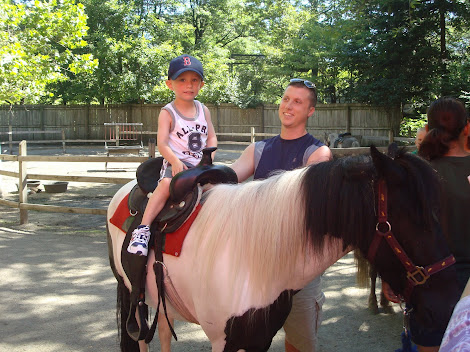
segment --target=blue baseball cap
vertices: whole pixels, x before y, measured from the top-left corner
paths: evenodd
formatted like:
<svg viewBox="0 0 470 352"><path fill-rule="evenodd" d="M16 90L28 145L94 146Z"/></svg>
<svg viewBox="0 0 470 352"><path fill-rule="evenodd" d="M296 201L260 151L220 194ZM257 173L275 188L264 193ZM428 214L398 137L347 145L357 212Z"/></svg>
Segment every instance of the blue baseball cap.
<svg viewBox="0 0 470 352"><path fill-rule="evenodd" d="M183 54L171 60L170 63L168 73L168 79L175 79L181 74L186 71L192 71L196 73L201 76L201 79L204 79L204 76L202 64L199 60L192 56L185 54Z"/></svg>

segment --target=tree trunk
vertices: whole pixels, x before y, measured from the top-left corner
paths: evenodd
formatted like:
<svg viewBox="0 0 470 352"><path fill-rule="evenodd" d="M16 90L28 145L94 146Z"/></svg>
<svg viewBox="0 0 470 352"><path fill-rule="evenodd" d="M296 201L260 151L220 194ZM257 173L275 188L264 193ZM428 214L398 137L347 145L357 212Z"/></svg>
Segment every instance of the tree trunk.
<svg viewBox="0 0 470 352"><path fill-rule="evenodd" d="M439 8L439 18L440 40L440 63L441 85L441 96L448 95L449 90L448 79L447 61L448 57L446 47L446 18L445 20L446 14L446 2L445 0Z"/></svg>

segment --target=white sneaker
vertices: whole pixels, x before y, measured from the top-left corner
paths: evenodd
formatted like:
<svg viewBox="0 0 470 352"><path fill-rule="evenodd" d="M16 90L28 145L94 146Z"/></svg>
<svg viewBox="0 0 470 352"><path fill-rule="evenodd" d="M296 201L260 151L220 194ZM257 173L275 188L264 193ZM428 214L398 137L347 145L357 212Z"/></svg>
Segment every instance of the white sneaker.
<svg viewBox="0 0 470 352"><path fill-rule="evenodd" d="M139 225L139 227L135 229L132 233L132 235L127 251L130 253L136 254L140 256L147 256L148 252L148 244L150 236L150 230L149 226L145 225Z"/></svg>

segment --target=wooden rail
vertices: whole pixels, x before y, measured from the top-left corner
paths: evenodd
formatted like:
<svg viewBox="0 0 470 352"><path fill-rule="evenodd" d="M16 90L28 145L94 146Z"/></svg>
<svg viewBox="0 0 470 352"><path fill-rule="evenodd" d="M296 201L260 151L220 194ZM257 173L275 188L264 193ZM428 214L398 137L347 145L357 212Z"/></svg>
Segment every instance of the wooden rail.
<svg viewBox="0 0 470 352"><path fill-rule="evenodd" d="M0 161L14 161L18 162L18 172L0 170L0 175L11 177L18 178L19 192L19 201L16 202L0 198L0 204L20 209L20 223L25 224L28 220L28 210L51 212L85 214L106 215L106 209L96 208L74 207L47 205L29 204L27 200L28 191L27 184L28 179L51 180L56 180L76 182L104 183L117 184L125 184L134 178L120 177L75 176L36 174L28 173L27 166L27 162L106 162L138 162L140 163L148 159L148 157L132 157L84 156L27 156L27 145L26 141L22 141L19 145L19 155L10 155L0 154Z"/></svg>
<svg viewBox="0 0 470 352"><path fill-rule="evenodd" d="M20 131L14 131L10 124L8 132L0 132L0 135L8 135L8 141L0 142L0 145L9 144L10 154L12 153L13 143L18 144L22 141L13 141L13 134L61 134L62 139L58 140L45 140L29 141L29 143L62 143L63 151L65 154L65 133L64 129L58 130L32 131L28 130Z"/></svg>
<svg viewBox="0 0 470 352"><path fill-rule="evenodd" d="M125 184L134 178L120 177L76 176L66 175L56 175L36 174L28 173L27 166L27 162L110 162L119 162L126 163L131 162L136 163L140 163L148 159L148 157L134 156L70 156L27 156L27 145L26 141L22 141L19 146L19 155L12 155L0 154L0 161L14 161L19 163L18 172L2 170L0 168L0 175L17 178L19 187L19 201L17 202L0 198L0 204L10 207L20 209L20 224L28 223L28 210L51 212L85 214L106 215L106 209L96 208L56 206L50 205L29 204L27 200L27 179L52 180L75 182L103 183L118 184ZM361 147L359 148L331 148L332 152L335 157L341 157L349 155L365 154L369 154L369 147ZM415 146L408 146L404 148L410 150L414 150ZM380 147L379 150L385 152L387 147ZM232 152L240 152L242 151L236 150Z"/></svg>
<svg viewBox="0 0 470 352"><path fill-rule="evenodd" d="M124 136L128 131L118 129L113 136L113 138L108 138L107 134L104 139L65 139L65 134L64 130L58 131L20 131L0 132L0 135L8 134L10 137L14 134L37 133L37 134L56 133L62 133L62 139L58 140L38 140L28 141L28 144L53 143L61 143L65 154L66 143L93 144L105 144L105 150L108 154L138 154L138 149L142 150L142 144L134 146L122 146L119 148L114 148L114 146L106 146L110 141L119 144L119 141L125 141L125 138L119 138L120 134ZM240 133L232 132L216 132L217 136L244 137L248 137L246 141L218 141L218 145L243 145L247 146L252 143L263 138L268 138L276 135L279 133L272 133L256 132L256 127L252 126L249 132ZM389 134L389 136L356 136L361 140L366 140L370 143L379 142L385 142L389 143L393 141L402 142L413 144L415 138L399 137ZM136 133L139 135L156 136L158 131L139 131ZM0 144L10 144L10 155L13 143L19 144L21 141L12 141L0 142ZM222 147L218 148L228 152L243 152L240 150L233 150ZM119 127L117 123L108 123L105 124L115 128ZM129 123L128 125L132 125L141 126L141 123Z"/></svg>

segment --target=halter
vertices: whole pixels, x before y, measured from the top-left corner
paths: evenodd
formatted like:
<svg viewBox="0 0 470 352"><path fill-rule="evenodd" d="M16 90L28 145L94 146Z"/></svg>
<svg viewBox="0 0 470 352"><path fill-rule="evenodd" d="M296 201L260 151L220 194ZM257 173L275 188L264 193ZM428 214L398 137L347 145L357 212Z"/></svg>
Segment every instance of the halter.
<svg viewBox="0 0 470 352"><path fill-rule="evenodd" d="M391 230L391 226L387 219L387 187L384 179L380 179L378 182L378 222L376 226L376 230L375 235L369 249L367 259L373 264L380 243L383 237L384 238L403 265L407 273L408 284L404 292L405 300L409 302L413 288L418 285L424 284L430 276L454 264L455 260L454 256L452 255L431 265L424 267L415 265L397 241ZM382 231L379 227L386 227L386 231Z"/></svg>

